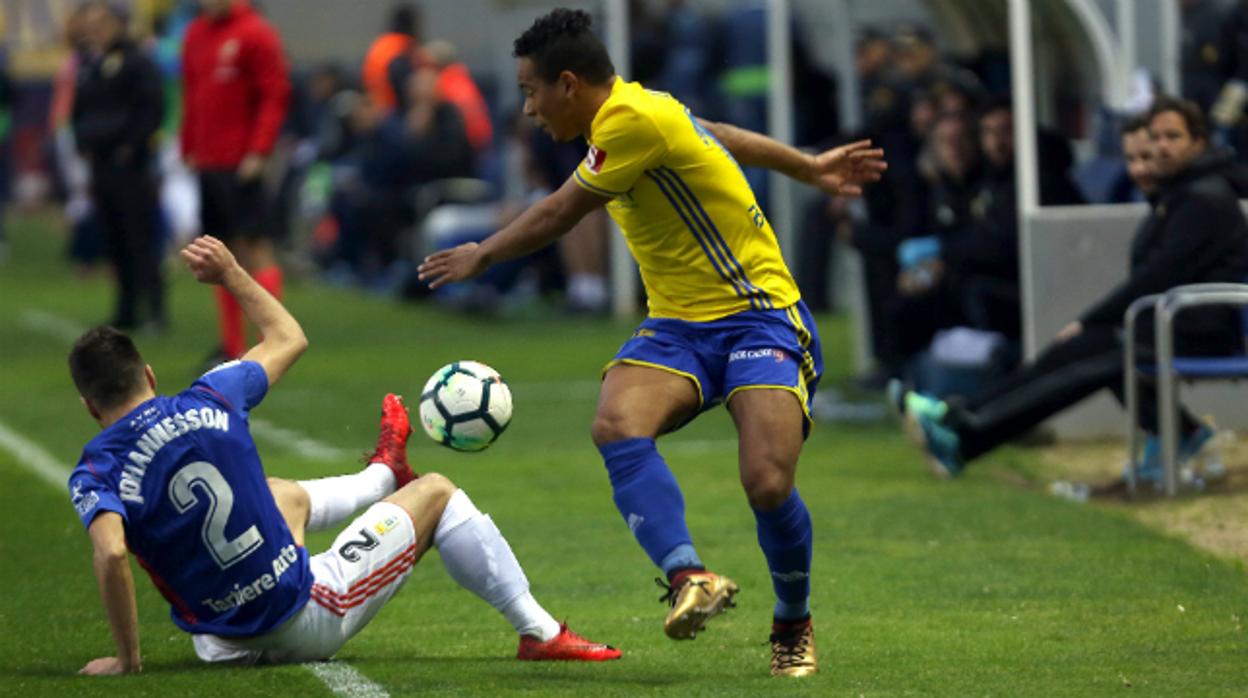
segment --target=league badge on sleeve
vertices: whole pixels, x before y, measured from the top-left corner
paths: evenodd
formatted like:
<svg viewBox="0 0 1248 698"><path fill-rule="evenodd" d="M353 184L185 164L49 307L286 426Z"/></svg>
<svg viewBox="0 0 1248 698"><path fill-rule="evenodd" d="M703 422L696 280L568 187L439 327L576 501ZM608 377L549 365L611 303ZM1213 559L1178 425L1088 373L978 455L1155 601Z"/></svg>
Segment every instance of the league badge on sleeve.
<svg viewBox="0 0 1248 698"><path fill-rule="evenodd" d="M590 145L585 161L586 166L591 173L595 174L599 174L605 162L607 156L607 152L598 148L594 145Z"/></svg>

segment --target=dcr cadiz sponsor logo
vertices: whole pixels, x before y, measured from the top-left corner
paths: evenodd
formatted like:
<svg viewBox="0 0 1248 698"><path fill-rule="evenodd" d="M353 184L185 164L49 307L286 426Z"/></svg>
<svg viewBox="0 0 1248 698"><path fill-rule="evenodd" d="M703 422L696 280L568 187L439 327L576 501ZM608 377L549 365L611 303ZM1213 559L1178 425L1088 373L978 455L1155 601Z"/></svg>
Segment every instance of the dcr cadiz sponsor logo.
<svg viewBox="0 0 1248 698"><path fill-rule="evenodd" d="M740 350L732 352L729 356L729 362L733 362L741 360L752 360L770 358L779 363L784 361L786 357L785 353L778 349L766 348L764 349L758 349Z"/></svg>

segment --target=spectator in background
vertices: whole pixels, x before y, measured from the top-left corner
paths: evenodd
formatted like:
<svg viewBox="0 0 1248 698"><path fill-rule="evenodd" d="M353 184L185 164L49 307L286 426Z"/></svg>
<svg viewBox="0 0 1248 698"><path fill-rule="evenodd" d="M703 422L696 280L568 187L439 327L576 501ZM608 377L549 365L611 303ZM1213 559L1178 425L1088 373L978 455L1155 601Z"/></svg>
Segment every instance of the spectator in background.
<svg viewBox="0 0 1248 698"><path fill-rule="evenodd" d="M182 128L182 155L188 165L199 172L202 232L224 240L241 264L268 292L281 299L284 274L278 265L268 223L262 173L286 117L291 88L280 39L275 30L244 0L199 0L202 13L188 28L183 55L184 117ZM236 300L222 287L216 287L221 345L210 357L210 362L237 358L245 352L246 344L243 313Z"/></svg>
<svg viewBox="0 0 1248 698"><path fill-rule="evenodd" d="M868 28L858 38L855 48L855 67L864 119L868 131L877 134L906 133L909 128L909 120L903 95L898 88L893 70L893 45L888 36L877 30Z"/></svg>
<svg viewBox="0 0 1248 698"><path fill-rule="evenodd" d="M862 211L854 215L847 198L835 197L816 202L808 213L799 250L797 269L804 297L810 302L818 302L827 295L826 273L832 236L856 249L861 256L869 322L871 350L876 366L856 379L860 387L867 390L882 390L890 377L900 375L903 366L895 348L898 344L896 326L889 312L899 304L897 248L906 239L923 235L930 215L931 187L918 171L919 154L930 135L936 115L934 99L925 92L915 91L903 102L907 110L905 131L890 133L891 124L869 125L865 136L880 144L889 155L889 168L876 186L864 191Z"/></svg>
<svg viewBox="0 0 1248 698"><path fill-rule="evenodd" d="M360 96L358 92L350 89L340 66L328 63L317 67L309 78L308 99L308 120L318 161L334 161L346 153L350 146L350 117Z"/></svg>
<svg viewBox="0 0 1248 698"><path fill-rule="evenodd" d="M1016 193L1014 123L1010 98L1003 95L990 101L979 113L979 141L984 163L983 173L973 198L970 225L948 237L942 244L941 259L956 286L964 322L973 328L1000 333L1010 340L1021 341L1017 199ZM1073 205L1083 203L1083 198L1068 175L1070 164L1069 147L1060 136L1050 134L1042 138L1040 173L1040 197L1042 205ZM1064 149L1067 154L1064 159L1060 154Z"/></svg>
<svg viewBox="0 0 1248 698"><path fill-rule="evenodd" d="M1134 338L1123 338L1122 317L1133 300L1183 284L1202 282L1239 282L1248 276L1248 226L1237 200L1248 193L1248 178L1227 150L1209 150L1209 130L1197 104L1164 96L1156 101L1146 120L1128 125L1123 144L1132 178L1154 204L1132 242L1129 277L1057 333L1054 342L1032 363L967 400L942 402L896 388L890 390L904 414L921 429L926 449L944 472L957 476L967 462L1028 431L1046 419L1106 387L1122 400L1124 341L1134 341L1144 362L1150 360L1154 333L1151 321L1144 317ZM1216 356L1243 352L1243 338L1238 311L1225 307L1191 308L1175 320L1175 349L1179 355ZM1212 429L1182 409L1180 459L1191 459L1213 434ZM1156 435L1158 419L1153 383L1140 380L1140 427ZM1145 459L1138 477L1159 482L1158 462ZM1145 125L1152 140L1144 138ZM1149 170L1149 147L1153 166Z"/></svg>
<svg viewBox="0 0 1248 698"><path fill-rule="evenodd" d="M89 163L93 201L117 275L119 290L112 326L128 331L140 327L161 330L167 323L164 299L164 286L160 270L161 244L157 235L158 206L157 187L153 166L154 138L163 118L164 108L162 79L154 63L125 37L127 17L113 5L99 1L87 3L83 20L90 55L79 71L72 115L73 130L79 151Z"/></svg>
<svg viewBox="0 0 1248 698"><path fill-rule="evenodd" d="M1216 0L1179 0L1181 15L1181 41L1180 56L1183 96L1195 102L1206 114L1213 105L1222 87L1230 57L1223 40L1224 24L1227 18L1224 10Z"/></svg>
<svg viewBox="0 0 1248 698"><path fill-rule="evenodd" d="M565 291L566 309L572 313L595 314L607 311L610 300L607 273L609 227L605 211L595 211L588 214L557 242L559 272L546 276L560 277ZM527 119L519 118L517 122L516 133L523 146L525 170L529 184L526 200L535 201L558 189L573 173L585 156L587 146L583 139L559 143ZM543 250L535 253L537 264L549 268L549 255ZM515 218L512 214L506 222Z"/></svg>
<svg viewBox="0 0 1248 698"><path fill-rule="evenodd" d="M392 279L386 274L400 258L400 232L414 222L413 196L417 187L439 179L473 176L474 155L457 108L436 98L437 71L428 67L409 73L396 88L399 99L394 110L386 110L367 97L361 98L351 118L353 148L344 160L330 206L339 226L338 239L330 263L353 280L370 285L387 285Z"/></svg>
<svg viewBox="0 0 1248 698"><path fill-rule="evenodd" d="M1248 100L1248 0L1238 0L1223 18L1220 42L1221 89L1209 110L1209 115L1218 133L1219 139L1237 148L1242 159L1248 155L1248 148L1243 147L1246 141L1244 115Z"/></svg>
<svg viewBox="0 0 1248 698"><path fill-rule="evenodd" d="M938 115L920 159L919 172L927 192L927 208L919 222L920 227L896 248L899 272L896 278L896 299L884 310L887 326L882 338L887 342L881 353L891 375L900 375L913 357L926 348L937 331L961 323L961 310L956 287L940 254L943 243L973 222L972 205L980 175L980 159L974 124L970 116L961 112L948 112Z"/></svg>
<svg viewBox="0 0 1248 698"><path fill-rule="evenodd" d="M67 18L64 34L67 51L65 58L53 77L52 94L48 114L48 131L51 137L58 173L64 188L66 201L64 215L71 228L68 256L84 271L105 255L105 243L91 206L89 169L79 152L72 131L72 112L80 67L87 59L87 46L84 21L88 7L79 5Z"/></svg>
<svg viewBox="0 0 1248 698"><path fill-rule="evenodd" d="M980 80L970 71L956 67L943 60L931 32L925 27L914 25L905 25L898 28L893 37L893 56L902 90L921 90L939 96L945 91L951 89L974 92L979 90ZM938 106L943 110L953 109L955 105L943 103Z"/></svg>
<svg viewBox="0 0 1248 698"><path fill-rule="evenodd" d="M678 96L694 114L705 117L711 114L713 100L710 80L713 60L715 56L715 28L702 11L686 0L668 0L661 20L663 40L662 64L654 78L655 87Z"/></svg>
<svg viewBox="0 0 1248 698"><path fill-rule="evenodd" d="M384 111L395 109L399 100L390 75L392 63L398 59L411 60L421 52L420 39L420 13L410 2L393 5L387 29L373 41L364 58L362 76L363 91L370 99L372 104Z"/></svg>
<svg viewBox="0 0 1248 698"><path fill-rule="evenodd" d="M11 192L11 155L9 137L11 130L16 102L15 88L9 77L7 53L0 46L0 265L7 260L8 246L5 222L5 213ZM3 32L3 22L0 20L0 32Z"/></svg>
<svg viewBox="0 0 1248 698"><path fill-rule="evenodd" d="M433 67L437 72L435 95L439 102L450 104L457 108L470 143L479 157L490 149L493 139L493 129L487 104L466 65L458 61L455 47L447 41L434 41L428 45L428 54Z"/></svg>

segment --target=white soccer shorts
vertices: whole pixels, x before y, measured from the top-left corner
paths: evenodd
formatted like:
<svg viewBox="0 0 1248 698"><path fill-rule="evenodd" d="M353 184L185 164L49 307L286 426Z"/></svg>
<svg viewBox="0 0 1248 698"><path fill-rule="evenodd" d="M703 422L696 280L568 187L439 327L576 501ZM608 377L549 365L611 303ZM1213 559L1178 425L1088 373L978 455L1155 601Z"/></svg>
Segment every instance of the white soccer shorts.
<svg viewBox="0 0 1248 698"><path fill-rule="evenodd" d="M416 559L417 544L414 526L406 511L394 503L378 502L360 515L337 537L329 550L309 559L314 582L310 601L287 622L268 634L247 638L227 638L211 635L193 635L196 654L206 662L291 663L328 659L365 626L403 585L410 574Z"/></svg>

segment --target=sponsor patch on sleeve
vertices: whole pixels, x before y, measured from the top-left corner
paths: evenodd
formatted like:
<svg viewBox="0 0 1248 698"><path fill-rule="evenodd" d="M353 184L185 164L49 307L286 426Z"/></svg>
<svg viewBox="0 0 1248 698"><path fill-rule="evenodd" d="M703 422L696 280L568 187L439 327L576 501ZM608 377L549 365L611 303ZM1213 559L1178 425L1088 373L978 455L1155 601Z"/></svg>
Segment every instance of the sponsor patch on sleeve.
<svg viewBox="0 0 1248 698"><path fill-rule="evenodd" d="M607 157L607 152L598 148L594 145L590 145L585 161L586 166L589 171L594 174L599 174L604 164Z"/></svg>

